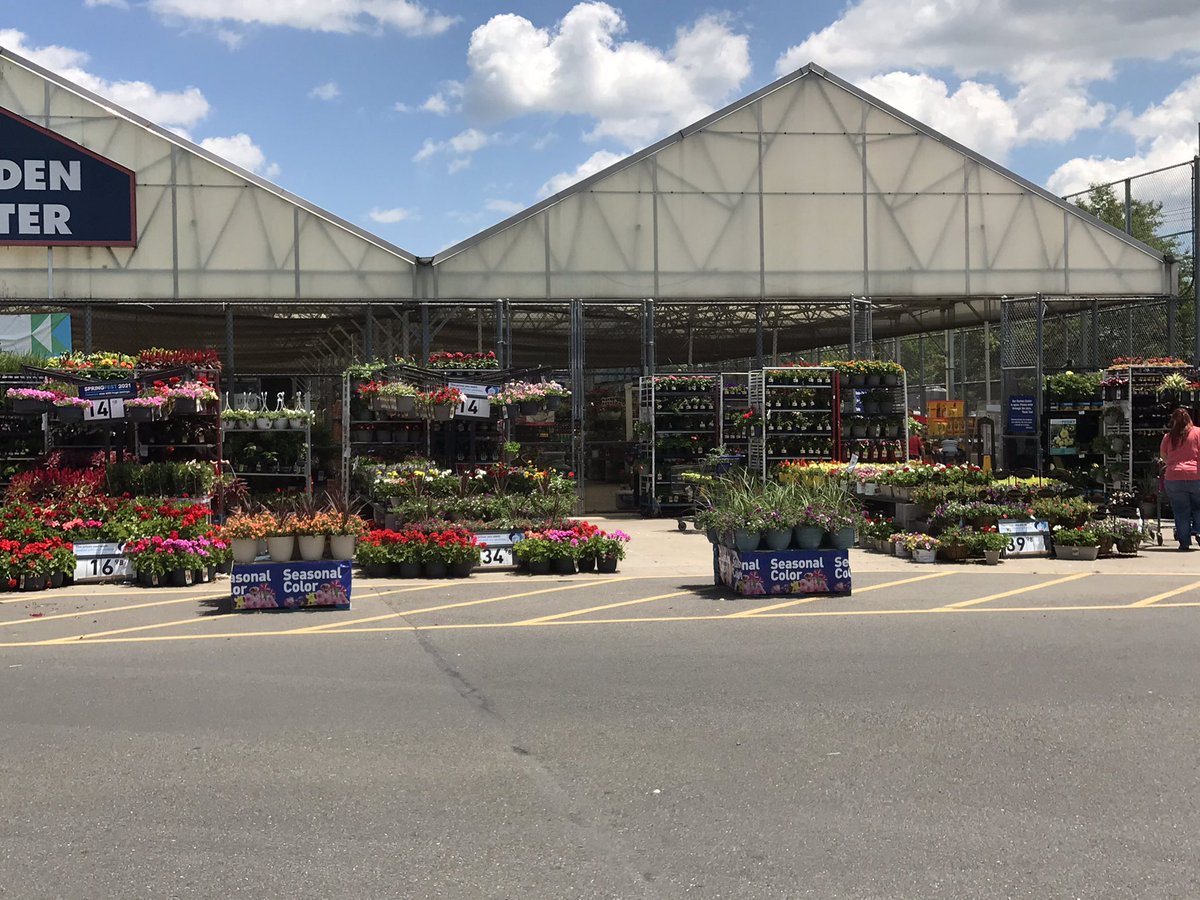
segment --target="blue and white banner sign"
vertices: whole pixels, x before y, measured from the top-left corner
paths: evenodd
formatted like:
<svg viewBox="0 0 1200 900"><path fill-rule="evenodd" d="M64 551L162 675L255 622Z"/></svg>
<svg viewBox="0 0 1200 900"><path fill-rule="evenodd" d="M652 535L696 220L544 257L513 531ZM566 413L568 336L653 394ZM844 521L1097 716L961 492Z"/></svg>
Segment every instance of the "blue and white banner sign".
<svg viewBox="0 0 1200 900"><path fill-rule="evenodd" d="M0 245L61 246L136 246L135 173L6 109L0 108Z"/></svg>
<svg viewBox="0 0 1200 900"><path fill-rule="evenodd" d="M717 567L720 581L743 596L768 595L849 594L851 590L851 575L848 550L795 550L740 552L722 545L717 550Z"/></svg>

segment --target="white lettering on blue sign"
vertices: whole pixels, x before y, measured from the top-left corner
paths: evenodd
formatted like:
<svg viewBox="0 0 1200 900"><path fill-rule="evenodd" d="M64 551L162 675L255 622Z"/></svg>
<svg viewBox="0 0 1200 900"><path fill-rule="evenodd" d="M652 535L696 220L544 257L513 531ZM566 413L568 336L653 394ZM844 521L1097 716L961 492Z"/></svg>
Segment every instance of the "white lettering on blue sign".
<svg viewBox="0 0 1200 900"><path fill-rule="evenodd" d="M15 214L17 221L17 233L24 235L72 234L67 224L70 217L70 211L65 205L59 204L0 203L0 235L12 234L12 219Z"/></svg>

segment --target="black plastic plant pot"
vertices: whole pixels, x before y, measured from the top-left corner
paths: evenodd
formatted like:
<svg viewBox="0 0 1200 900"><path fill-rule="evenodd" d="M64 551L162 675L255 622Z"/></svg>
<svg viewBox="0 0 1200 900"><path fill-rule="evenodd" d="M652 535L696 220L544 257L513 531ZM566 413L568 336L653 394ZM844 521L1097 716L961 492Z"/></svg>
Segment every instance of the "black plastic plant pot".
<svg viewBox="0 0 1200 900"><path fill-rule="evenodd" d="M11 406L13 413L23 415L40 415L49 411L50 407L49 403L41 400L20 398L13 398L11 401Z"/></svg>
<svg viewBox="0 0 1200 900"><path fill-rule="evenodd" d="M194 398L174 398L173 405L173 415L192 415L196 414L198 409L197 402Z"/></svg>
<svg viewBox="0 0 1200 900"><path fill-rule="evenodd" d="M70 405L72 406L55 406L53 409L53 417L57 420L61 422L73 423L82 422L84 418L84 407Z"/></svg>
<svg viewBox="0 0 1200 900"><path fill-rule="evenodd" d="M157 411L156 407L139 406L131 406L125 405L125 417L131 421L153 421L156 417Z"/></svg>

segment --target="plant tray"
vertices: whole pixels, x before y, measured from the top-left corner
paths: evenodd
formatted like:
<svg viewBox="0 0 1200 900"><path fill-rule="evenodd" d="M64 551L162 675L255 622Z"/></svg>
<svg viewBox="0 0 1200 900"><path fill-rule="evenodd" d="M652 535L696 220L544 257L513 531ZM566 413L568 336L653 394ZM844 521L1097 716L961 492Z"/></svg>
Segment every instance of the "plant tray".
<svg viewBox="0 0 1200 900"><path fill-rule="evenodd" d="M797 550L740 552L730 547L714 544L714 582L729 587L741 596L784 595L798 596L815 595L847 595L851 593L851 574L848 550Z"/></svg>

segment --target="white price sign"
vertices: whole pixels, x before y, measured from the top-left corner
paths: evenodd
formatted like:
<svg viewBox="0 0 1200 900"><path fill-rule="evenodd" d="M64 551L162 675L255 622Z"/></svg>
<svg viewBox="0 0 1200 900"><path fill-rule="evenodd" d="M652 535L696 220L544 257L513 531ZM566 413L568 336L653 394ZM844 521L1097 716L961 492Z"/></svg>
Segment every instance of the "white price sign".
<svg viewBox="0 0 1200 900"><path fill-rule="evenodd" d="M476 534L479 542L486 545L481 551L481 567L488 568L513 567L515 563L512 551L513 545L524 538L524 533L520 531L498 532L491 533L483 532Z"/></svg>
<svg viewBox="0 0 1200 900"><path fill-rule="evenodd" d="M456 409L456 416L461 417L484 418L490 418L491 413L489 400L482 397L465 396Z"/></svg>
<svg viewBox="0 0 1200 900"><path fill-rule="evenodd" d="M124 400L120 398L104 398L91 401L91 406L84 408L84 420L115 419L124 418Z"/></svg>
<svg viewBox="0 0 1200 900"><path fill-rule="evenodd" d="M1009 557L1048 555L1045 537L1049 530L1048 522L1044 521L1018 520L1000 520L997 531L1009 537L1009 543L1005 553Z"/></svg>
<svg viewBox="0 0 1200 900"><path fill-rule="evenodd" d="M75 544L77 563L74 578L75 582L94 582L129 578L132 574L131 561L122 554L122 545L113 543L81 542Z"/></svg>

